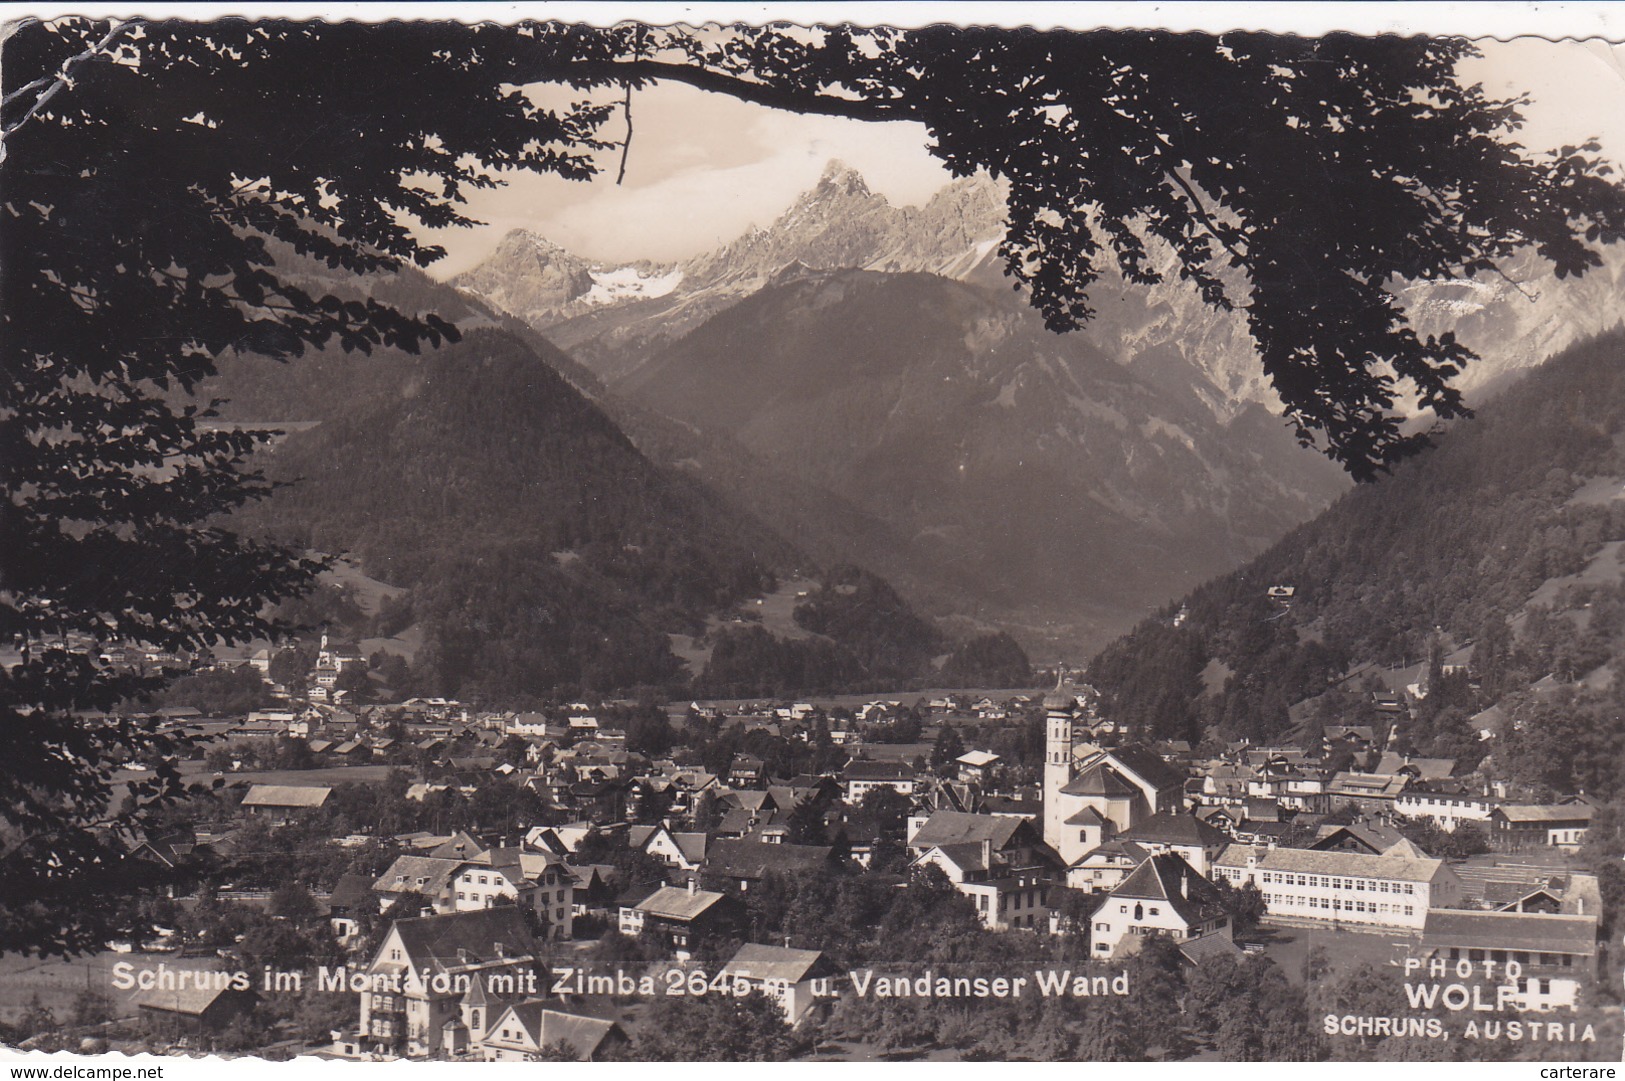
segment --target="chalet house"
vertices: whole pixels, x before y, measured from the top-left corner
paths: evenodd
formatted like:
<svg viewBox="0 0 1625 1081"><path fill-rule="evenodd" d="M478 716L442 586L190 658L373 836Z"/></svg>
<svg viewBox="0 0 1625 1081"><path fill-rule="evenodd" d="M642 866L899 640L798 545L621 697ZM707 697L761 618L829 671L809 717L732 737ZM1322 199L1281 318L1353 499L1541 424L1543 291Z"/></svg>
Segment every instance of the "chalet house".
<svg viewBox="0 0 1625 1081"><path fill-rule="evenodd" d="M663 825L633 825L628 830L628 845L657 859L673 870L688 872L697 871L706 858L708 837L704 832L674 832Z"/></svg>
<svg viewBox="0 0 1625 1081"><path fill-rule="evenodd" d="M842 796L843 786L834 777L825 775L799 774L790 779L782 786L798 794L799 799L809 799L817 801L832 801Z"/></svg>
<svg viewBox="0 0 1625 1081"><path fill-rule="evenodd" d="M168 1038L204 1036L222 1029L254 1006L257 996L253 988L239 989L230 982L230 973L197 971L195 975L203 977L200 986L191 980L184 986L160 986L136 992L131 1001L136 1007L143 1028L151 1034ZM164 975L179 975L167 971Z"/></svg>
<svg viewBox="0 0 1625 1081"><path fill-rule="evenodd" d="M189 830L182 830L160 837L148 836L144 832L125 837L128 858L144 860L165 868L173 868L197 849L198 841L196 833Z"/></svg>
<svg viewBox="0 0 1625 1081"><path fill-rule="evenodd" d="M582 780L569 785L562 806L571 813L579 816L592 823L601 824L624 820L629 782L622 780Z"/></svg>
<svg viewBox="0 0 1625 1081"><path fill-rule="evenodd" d="M486 846L466 831L459 830L442 839L427 851L428 856L438 859L455 859L459 860L473 858L484 852Z"/></svg>
<svg viewBox="0 0 1625 1081"><path fill-rule="evenodd" d="M404 897L415 894L423 897L428 905L438 911L451 912L456 899L452 896L451 883L464 861L460 859L447 859L416 855L403 855L396 858L385 872L373 882L371 890L378 897L379 911L385 911Z"/></svg>
<svg viewBox="0 0 1625 1081"><path fill-rule="evenodd" d="M993 769L1001 760L999 756L990 752L972 750L958 757L955 761L958 779L963 782L983 784L987 782Z"/></svg>
<svg viewBox="0 0 1625 1081"><path fill-rule="evenodd" d="M329 924L341 944L345 944L360 935L362 930L361 917L365 914L377 914L378 902L372 891L372 880L369 876L356 874L344 874L339 879L327 901Z"/></svg>
<svg viewBox="0 0 1625 1081"><path fill-rule="evenodd" d="M567 1048L573 1051L577 1061L595 1061L608 1051L629 1046L630 1040L618 1023L612 1020L579 1015L558 1010L542 999L527 999L506 1007L484 1033L479 1050L484 1062L543 1062L543 1051Z"/></svg>
<svg viewBox="0 0 1625 1081"><path fill-rule="evenodd" d="M677 815L691 815L702 797L717 793L721 786L720 781L715 775L699 769L684 769L672 773L669 778L669 789L671 796L671 812Z"/></svg>
<svg viewBox="0 0 1625 1081"><path fill-rule="evenodd" d="M1517 962L1522 968L1511 1004L1519 1010L1547 1011L1560 1007L1574 1008L1580 1001L1582 989L1597 977L1597 916L1437 909L1429 911L1416 952L1423 961L1446 960L1452 972L1457 961L1465 960L1482 971L1482 962Z"/></svg>
<svg viewBox="0 0 1625 1081"><path fill-rule="evenodd" d="M742 894L771 874L792 874L835 870L835 860L832 847L783 843L774 839L777 834L767 833L735 839L719 839L711 845L705 860L704 868L706 875L727 881L731 887Z"/></svg>
<svg viewBox="0 0 1625 1081"><path fill-rule="evenodd" d="M1125 943L1136 937L1161 932L1182 943L1215 934L1229 940L1233 932L1217 889L1176 853L1152 855L1108 894L1105 902L1091 915L1090 954L1105 959L1128 951Z"/></svg>
<svg viewBox="0 0 1625 1081"><path fill-rule="evenodd" d="M568 939L572 935L574 878L562 862L542 853L525 852L516 848L494 848L460 864L453 874L449 889L452 894L451 903L453 911L468 911L510 903L529 909L547 925L549 939Z"/></svg>
<svg viewBox="0 0 1625 1081"><path fill-rule="evenodd" d="M1249 766L1229 763L1219 763L1211 768L1203 779L1202 798L1204 803L1213 804L1237 803L1245 799L1248 794L1250 786L1258 777L1257 772Z"/></svg>
<svg viewBox="0 0 1625 1081"><path fill-rule="evenodd" d="M456 1021L473 1030L464 1014L464 998L477 984L489 990L495 979L506 981L534 969L537 947L517 906L500 907L395 921L367 968L370 989L360 992L360 1019L354 1034L339 1034L340 1049L404 1055L412 1058L443 1057L464 1052Z"/></svg>
<svg viewBox="0 0 1625 1081"><path fill-rule="evenodd" d="M575 916L589 915L610 916L614 900L620 890L621 872L612 865L600 864L587 864L579 866L565 866L572 880L572 891L571 895Z"/></svg>
<svg viewBox="0 0 1625 1081"><path fill-rule="evenodd" d="M719 972L725 987L734 988L738 982L772 999L784 1014L786 1023L792 1025L799 1021L818 998L832 996L836 973L835 968L820 951L745 943Z"/></svg>
<svg viewBox="0 0 1625 1081"><path fill-rule="evenodd" d="M333 790L325 786L307 786L254 784L250 787L241 804L244 811L269 818L278 823L287 823L300 814L322 808Z"/></svg>
<svg viewBox="0 0 1625 1081"><path fill-rule="evenodd" d="M1282 808L1296 811L1323 813L1329 810L1329 785L1327 777L1320 771L1289 763L1272 763L1262 768L1263 790L1255 793L1250 789L1249 793L1273 800Z"/></svg>
<svg viewBox="0 0 1625 1081"><path fill-rule="evenodd" d="M679 960L687 960L700 943L708 938L730 934L738 921L738 904L724 893L699 889L692 879L686 887L662 886L633 907L641 923L641 932L660 938Z"/></svg>
<svg viewBox="0 0 1625 1081"><path fill-rule="evenodd" d="M627 887L614 901L614 907L617 912L617 922L619 933L629 937L635 937L641 934L644 928L644 914L639 905L664 887L662 884L654 884L637 884Z"/></svg>
<svg viewBox="0 0 1625 1081"><path fill-rule="evenodd" d="M1495 808L1489 818L1490 836L1496 847L1509 850L1548 847L1577 848L1583 841L1592 821L1592 807L1583 803L1567 804L1527 805L1504 804Z"/></svg>
<svg viewBox="0 0 1625 1081"><path fill-rule="evenodd" d="M911 765L902 762L853 759L844 769L842 775L846 787L845 798L848 803L858 804L870 790L883 787L890 788L903 796L912 796L916 789L916 772Z"/></svg>
<svg viewBox="0 0 1625 1081"><path fill-rule="evenodd" d="M518 713L503 724L503 732L509 735L544 737L552 735L549 722L544 714L532 712Z"/></svg>
<svg viewBox="0 0 1625 1081"><path fill-rule="evenodd" d="M1022 818L1041 826L1041 821L1043 810L1042 800L1038 798L1005 796L1001 795L987 795L980 798L979 813L993 815L1005 815ZM966 800L974 804L976 800Z"/></svg>
<svg viewBox="0 0 1625 1081"><path fill-rule="evenodd" d="M770 803L764 802L753 808L749 805L732 807L725 811L714 832L717 839L738 839L754 832L776 828L782 829L789 816L789 810L779 810Z"/></svg>
<svg viewBox="0 0 1625 1081"><path fill-rule="evenodd" d="M1384 753L1372 772L1389 775L1409 775L1413 781L1439 781L1448 780L1454 772L1457 761L1453 758L1427 758L1404 755L1392 751Z"/></svg>
<svg viewBox="0 0 1625 1081"><path fill-rule="evenodd" d="M982 922L991 929L1047 927L1047 887L1062 877L1062 865L1053 850L1042 841L1038 829L1026 819L1010 816L978 815L939 810L914 829L907 843L915 866L937 866L975 905Z"/></svg>
<svg viewBox="0 0 1625 1081"><path fill-rule="evenodd" d="M1345 747L1359 754L1368 753L1375 741L1375 730L1370 725L1325 725L1322 729L1322 748L1328 752Z"/></svg>
<svg viewBox="0 0 1625 1081"><path fill-rule="evenodd" d="M940 869L958 889L972 900L983 923L992 930L1047 927L1050 914L1046 905L1047 892L1054 875L1053 867L1002 868L993 858L990 841L978 845L968 844L935 846L915 861L915 866L932 865Z"/></svg>
<svg viewBox="0 0 1625 1081"><path fill-rule="evenodd" d="M766 789L768 800L772 805L788 812L793 810L805 803L817 803L826 804L832 801L830 785L815 784L811 785L787 783L771 785ZM834 796L839 796L840 789L838 784L833 784Z"/></svg>
<svg viewBox="0 0 1625 1081"><path fill-rule="evenodd" d="M754 755L741 753L735 755L728 769L727 782L729 787L737 789L758 789L764 787L766 780L766 769L762 760Z"/></svg>
<svg viewBox="0 0 1625 1081"><path fill-rule="evenodd" d="M1342 771L1334 775L1327 787L1326 795L1328 802L1333 808L1349 806L1364 813L1384 813L1393 811L1396 799L1409 783L1409 776Z"/></svg>
<svg viewBox="0 0 1625 1081"><path fill-rule="evenodd" d="M575 852L583 840L595 834L616 832L615 827L600 828L584 821L575 821L564 825L548 827L534 827L526 833L525 844L534 849L551 851L561 855Z"/></svg>
<svg viewBox="0 0 1625 1081"><path fill-rule="evenodd" d="M1451 832L1467 823L1483 826L1489 822L1492 812L1501 801L1496 797L1465 792L1450 792L1437 790L1427 782L1410 785L1394 799L1394 813L1413 819L1429 821L1438 828Z"/></svg>
<svg viewBox="0 0 1625 1081"><path fill-rule="evenodd" d="M1462 881L1442 860L1336 851L1319 851L1278 847L1262 850L1252 846L1230 845L1215 864L1215 872L1237 886L1250 882L1263 893L1270 918L1329 923L1421 929L1431 908L1444 908L1461 903Z"/></svg>
<svg viewBox="0 0 1625 1081"><path fill-rule="evenodd" d="M1133 842L1119 837L1105 842L1082 856L1067 869L1066 882L1069 887L1098 893L1108 891L1116 886L1152 854Z"/></svg>
<svg viewBox="0 0 1625 1081"><path fill-rule="evenodd" d="M1153 855L1171 852L1182 856L1198 875L1206 875L1212 863L1230 842L1224 833L1193 815L1180 813L1163 812L1145 820L1118 835L1119 839L1126 841Z"/></svg>
<svg viewBox="0 0 1625 1081"><path fill-rule="evenodd" d="M1196 813L1198 818L1223 833L1230 834L1245 821L1245 811L1243 807L1235 806L1215 805L1201 807Z"/></svg>
<svg viewBox="0 0 1625 1081"><path fill-rule="evenodd" d="M1419 858L1425 858L1429 855L1397 830L1383 824L1367 821L1345 824L1324 824L1318 830L1316 840L1307 847L1319 851L1339 851L1365 854Z"/></svg>

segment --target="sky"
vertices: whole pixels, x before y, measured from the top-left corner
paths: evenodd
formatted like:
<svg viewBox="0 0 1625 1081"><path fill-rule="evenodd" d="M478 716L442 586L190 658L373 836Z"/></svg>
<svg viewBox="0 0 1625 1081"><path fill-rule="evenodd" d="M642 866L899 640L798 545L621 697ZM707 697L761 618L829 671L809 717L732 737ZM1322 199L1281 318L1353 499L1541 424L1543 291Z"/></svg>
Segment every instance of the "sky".
<svg viewBox="0 0 1625 1081"><path fill-rule="evenodd" d="M525 174L502 188L475 194L469 213L487 224L472 230L448 230L430 234L449 254L429 271L442 280L479 263L511 228L527 228L584 257L605 262L680 259L724 244L756 225L767 226L815 182L829 160L840 160L861 172L871 188L897 204L920 205L951 179L927 151L924 127L909 123L884 124L786 113L669 83L633 95L634 132L623 185L614 184L620 151L603 154L604 175L588 183ZM1525 37L1510 42L1480 41L1483 57L1465 64L1462 74L1496 96L1533 95L1521 141L1532 149L1549 149L1599 136L1605 149L1625 165L1625 46ZM619 137L618 119L605 135Z"/></svg>

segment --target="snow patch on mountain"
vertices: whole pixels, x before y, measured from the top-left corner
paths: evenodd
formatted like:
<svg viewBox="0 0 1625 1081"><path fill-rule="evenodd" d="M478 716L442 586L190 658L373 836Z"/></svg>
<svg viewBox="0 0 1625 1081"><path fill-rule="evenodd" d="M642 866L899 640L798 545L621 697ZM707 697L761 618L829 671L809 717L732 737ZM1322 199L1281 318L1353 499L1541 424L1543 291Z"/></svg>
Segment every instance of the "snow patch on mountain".
<svg viewBox="0 0 1625 1081"><path fill-rule="evenodd" d="M680 268L674 268L662 274L646 274L634 265L607 271L595 268L588 273L594 284L580 299L582 303L591 306L615 304L633 300L654 299L670 295L683 282L684 274Z"/></svg>

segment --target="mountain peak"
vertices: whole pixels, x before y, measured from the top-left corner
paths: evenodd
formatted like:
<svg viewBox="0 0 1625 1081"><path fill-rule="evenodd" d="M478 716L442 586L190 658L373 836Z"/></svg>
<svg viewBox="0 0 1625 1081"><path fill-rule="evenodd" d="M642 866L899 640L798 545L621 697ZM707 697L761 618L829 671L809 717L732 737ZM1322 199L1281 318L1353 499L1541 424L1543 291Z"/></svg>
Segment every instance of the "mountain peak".
<svg viewBox="0 0 1625 1081"><path fill-rule="evenodd" d="M819 191L833 190L853 195L866 196L872 194L861 174L855 169L838 159L829 159L820 177L817 187Z"/></svg>

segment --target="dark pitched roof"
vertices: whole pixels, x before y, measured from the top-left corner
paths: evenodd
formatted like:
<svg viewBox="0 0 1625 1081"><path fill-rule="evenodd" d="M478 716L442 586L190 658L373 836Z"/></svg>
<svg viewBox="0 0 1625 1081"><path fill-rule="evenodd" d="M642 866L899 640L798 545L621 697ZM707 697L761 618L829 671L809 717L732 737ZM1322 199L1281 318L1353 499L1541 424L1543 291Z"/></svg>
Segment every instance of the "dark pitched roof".
<svg viewBox="0 0 1625 1081"><path fill-rule="evenodd" d="M371 907L376 905L377 901L372 895L372 884L373 880L370 876L357 874L344 874L339 879L328 900L330 910L349 910L359 907Z"/></svg>
<svg viewBox="0 0 1625 1081"><path fill-rule="evenodd" d="M246 807L320 808L333 791L330 787L320 786L279 785L253 784L241 804Z"/></svg>
<svg viewBox="0 0 1625 1081"><path fill-rule="evenodd" d="M549 1007L544 999L531 999L515 1004L509 1008L512 1015L536 1046L544 1048L565 1044L583 1058L589 1057L596 1053L607 1038L620 1031L617 1022L609 1019L585 1016L562 1011Z"/></svg>
<svg viewBox="0 0 1625 1081"><path fill-rule="evenodd" d="M428 854L431 858L464 860L472 858L485 850L485 846L464 831L457 831Z"/></svg>
<svg viewBox="0 0 1625 1081"><path fill-rule="evenodd" d="M420 892L431 899L442 890L460 865L461 861L414 855L397 856L388 869L371 886L374 891L389 893L408 891Z"/></svg>
<svg viewBox="0 0 1625 1081"><path fill-rule="evenodd" d="M1064 824L1081 826L1090 825L1102 825L1106 820L1102 814L1092 806L1086 806L1065 820Z"/></svg>
<svg viewBox="0 0 1625 1081"><path fill-rule="evenodd" d="M982 871L991 869L982 857L983 848L980 843L970 842L962 842L932 846L963 871Z"/></svg>
<svg viewBox="0 0 1625 1081"><path fill-rule="evenodd" d="M664 887L659 883L653 884L632 884L615 899L616 906L628 908L635 908Z"/></svg>
<svg viewBox="0 0 1625 1081"><path fill-rule="evenodd" d="M1114 859L1125 859L1137 864L1149 859L1150 853L1138 845L1119 837L1105 842L1083 854L1072 866L1078 866L1089 862L1098 856L1110 861Z"/></svg>
<svg viewBox="0 0 1625 1081"><path fill-rule="evenodd" d="M1162 812L1137 824L1121 835L1126 839L1142 843L1155 843L1196 847L1219 847L1228 843L1228 839L1223 832L1192 815Z"/></svg>
<svg viewBox="0 0 1625 1081"><path fill-rule="evenodd" d="M1140 789L1104 761L1099 761L1088 767L1061 789L1062 794L1087 796L1132 797L1140 794Z"/></svg>
<svg viewBox="0 0 1625 1081"><path fill-rule="evenodd" d="M991 795L984 798L982 802L982 811L989 814L996 813L1026 815L1037 815L1042 813L1042 800L1027 798Z"/></svg>
<svg viewBox="0 0 1625 1081"><path fill-rule="evenodd" d="M197 974L188 978L185 986L169 988L156 987L139 991L131 999L136 1006L190 1016L200 1015L222 995L230 991L231 973L215 968L205 968L186 970ZM197 985L201 976L202 987ZM253 992L237 992L242 995Z"/></svg>
<svg viewBox="0 0 1625 1081"><path fill-rule="evenodd" d="M1208 934L1195 939L1180 943L1179 947L1181 955L1190 963L1196 966L1213 956L1227 956L1239 959L1243 956L1243 951L1230 939L1221 934Z"/></svg>
<svg viewBox="0 0 1625 1081"><path fill-rule="evenodd" d="M908 841L912 848L924 848L965 843L979 843L983 840L990 840L995 851L1003 848L1017 831L1027 824L1025 819L1013 816L980 815L948 810L937 810Z"/></svg>
<svg viewBox="0 0 1625 1081"><path fill-rule="evenodd" d="M1507 949L1591 956L1597 950L1597 919L1595 915L1573 915L1464 910L1429 909L1420 941L1424 947L1459 947L1483 949Z"/></svg>
<svg viewBox="0 0 1625 1081"><path fill-rule="evenodd" d="M890 761L852 760L843 771L843 779L847 781L905 781L914 779L917 773L912 766L904 762Z"/></svg>
<svg viewBox="0 0 1625 1081"><path fill-rule="evenodd" d="M732 878L760 878L770 872L789 873L820 868L830 861L833 850L830 846L816 846L766 842L749 838L719 840L712 843L706 856L705 865L707 871Z"/></svg>
<svg viewBox="0 0 1625 1081"><path fill-rule="evenodd" d="M418 968L436 965L449 967L505 958L517 958L534 953L537 947L518 906L509 905L471 911L398 920L393 925L411 962Z"/></svg>
<svg viewBox="0 0 1625 1081"><path fill-rule="evenodd" d="M1182 786L1185 778L1183 772L1171 766L1153 751L1141 748L1124 748L1109 752L1110 757L1157 789L1177 788Z"/></svg>
<svg viewBox="0 0 1625 1081"><path fill-rule="evenodd" d="M754 811L744 807L736 807L725 813L717 826L718 833L726 833L741 834L753 828L761 828L781 823L787 816L784 812L768 808Z"/></svg>
<svg viewBox="0 0 1625 1081"><path fill-rule="evenodd" d="M673 841L686 860L692 863L698 863L704 860L708 848L709 838L705 832L678 832L671 835Z"/></svg>
<svg viewBox="0 0 1625 1081"><path fill-rule="evenodd" d="M818 968L823 957L821 951L780 947L746 942L724 966L721 974L726 976L737 975L751 979L781 981L791 984L801 982Z"/></svg>
<svg viewBox="0 0 1625 1081"><path fill-rule="evenodd" d="M1141 864L1110 892L1111 897L1165 901L1190 925L1197 924L1222 914L1224 910L1220 895L1213 885L1199 874L1178 854L1164 853L1153 856Z"/></svg>
<svg viewBox="0 0 1625 1081"><path fill-rule="evenodd" d="M646 898L635 906L637 910L654 917L686 922L698 918L726 897L720 892L672 886L664 886L657 889Z"/></svg>

